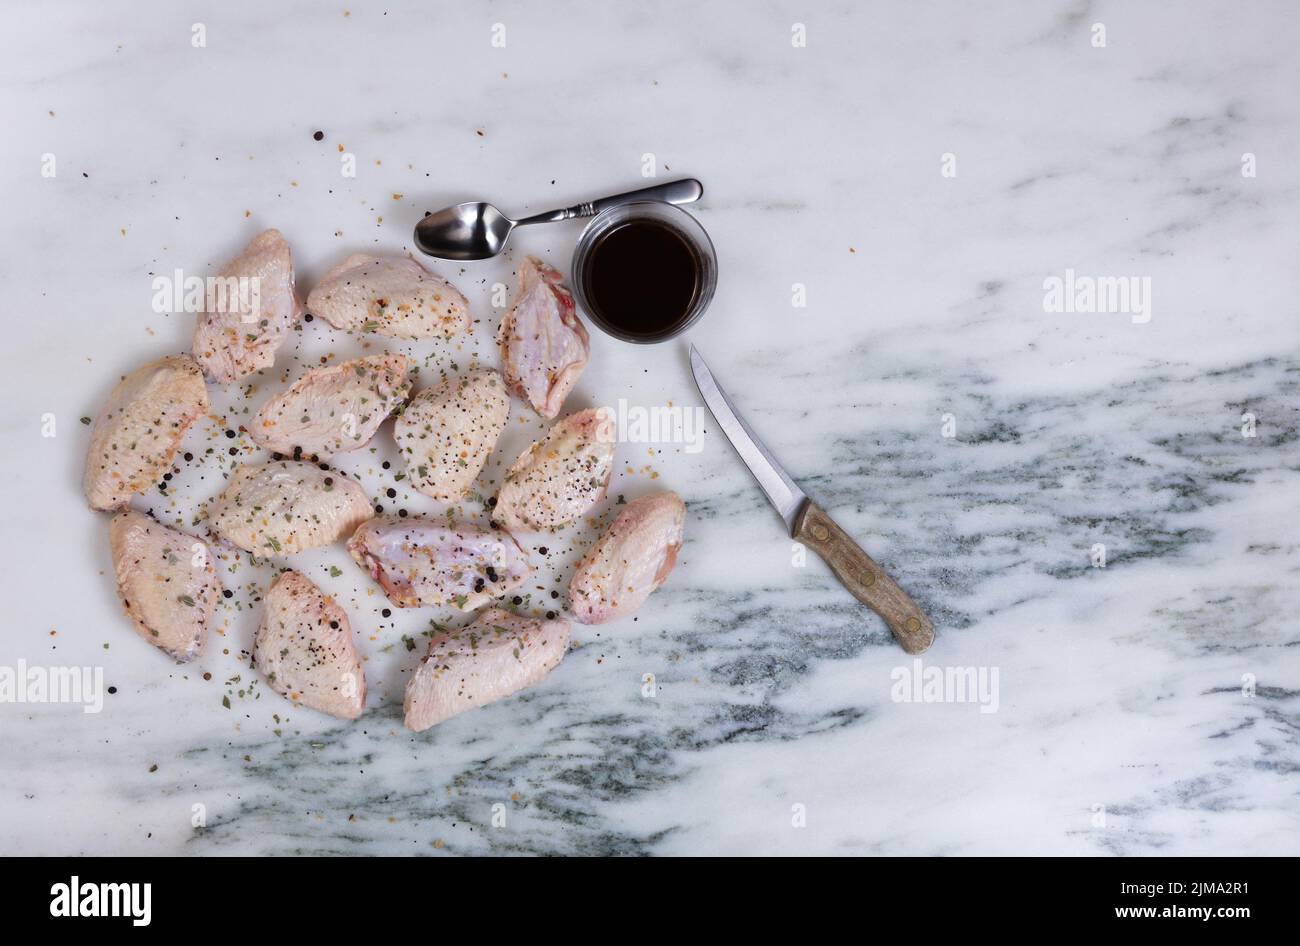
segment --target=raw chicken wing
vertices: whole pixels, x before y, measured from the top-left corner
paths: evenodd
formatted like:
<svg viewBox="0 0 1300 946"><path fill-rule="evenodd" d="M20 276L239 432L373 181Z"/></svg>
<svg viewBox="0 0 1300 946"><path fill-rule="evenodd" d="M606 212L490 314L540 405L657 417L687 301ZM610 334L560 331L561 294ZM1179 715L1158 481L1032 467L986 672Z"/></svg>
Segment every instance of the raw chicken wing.
<svg viewBox="0 0 1300 946"><path fill-rule="evenodd" d="M292 701L343 719L355 719L364 709L366 687L363 669L354 646L348 617L339 605L298 572L286 571L279 576L266 594L264 615L254 642L254 663L274 690Z"/></svg>
<svg viewBox="0 0 1300 946"><path fill-rule="evenodd" d="M409 482L419 491L441 502L453 502L462 498L470 489L489 456L508 419L510 401L502 378L495 370L484 369L451 378L416 395L394 425L394 438L406 462Z"/></svg>
<svg viewBox="0 0 1300 946"><path fill-rule="evenodd" d="M300 319L302 308L296 292L292 255L288 244L278 230L270 229L255 237L239 256L222 269L217 278L229 286L224 298L205 299L205 306L215 301L212 311L200 312L193 343L194 355L210 379L220 383L230 383L273 364L277 350ZM257 289L254 295L240 291L234 280L248 280L243 285Z"/></svg>
<svg viewBox="0 0 1300 946"><path fill-rule="evenodd" d="M519 284L513 304L500 323L498 338L505 375L510 391L531 405L541 416L551 419L557 416L565 399L587 364L589 349L588 333L577 317L573 297L563 285L559 271L533 257L527 257L519 268Z"/></svg>
<svg viewBox="0 0 1300 946"><path fill-rule="evenodd" d="M221 587L206 543L195 537L164 526L143 513L128 509L115 515L110 524L110 543L119 594L140 636L180 662L189 661L201 651Z"/></svg>
<svg viewBox="0 0 1300 946"><path fill-rule="evenodd" d="M410 257L379 257L358 253L349 257L328 272L308 296L307 308L311 313L324 319L337 329L371 332L403 339L416 339L451 335L469 330L471 322L466 298L449 282L432 273Z"/></svg>
<svg viewBox="0 0 1300 946"><path fill-rule="evenodd" d="M326 459L338 453L357 449L365 445L392 411L403 403L410 389L408 374L411 360L403 354L383 353L309 371L290 388L262 406L251 426L251 436L261 446L273 452L292 456L298 447L301 454Z"/></svg>
<svg viewBox="0 0 1300 946"><path fill-rule="evenodd" d="M465 612L518 589L532 571L525 552L508 533L497 530L483 530L469 525L445 526L427 518L375 518L363 524L347 545L354 560L381 585L389 599L400 608L452 605Z"/></svg>
<svg viewBox="0 0 1300 946"><path fill-rule="evenodd" d="M553 426L542 440L533 443L507 472L493 512L494 520L508 529L523 531L552 530L575 520L604 498L612 470L614 450L611 411L607 408L584 410L567 416Z"/></svg>
<svg viewBox="0 0 1300 946"><path fill-rule="evenodd" d="M342 472L321 470L317 464L288 461L276 461L262 465L244 465L235 470L230 483L208 512L211 526L217 534L241 548L263 558L278 554L292 554L331 543L350 534L373 513L363 487Z"/></svg>
<svg viewBox="0 0 1300 946"><path fill-rule="evenodd" d="M208 410L208 400L201 370L191 357L175 354L143 366L124 378L114 389L92 428L83 483L84 491L92 508L107 511L125 506L133 495L160 481L169 468L186 431Z"/></svg>
<svg viewBox="0 0 1300 946"><path fill-rule="evenodd" d="M563 660L571 628L566 620L541 621L522 617L494 607L460 630L439 635L431 640L428 653L408 682L405 693L404 710L406 726L416 733L468 710L502 699L539 682Z"/></svg>
<svg viewBox="0 0 1300 946"><path fill-rule="evenodd" d="M598 542L578 564L570 584L569 607L576 620L584 624L598 624L631 614L664 582L675 563L683 538L685 506L674 492L662 492L638 498L626 506Z"/></svg>

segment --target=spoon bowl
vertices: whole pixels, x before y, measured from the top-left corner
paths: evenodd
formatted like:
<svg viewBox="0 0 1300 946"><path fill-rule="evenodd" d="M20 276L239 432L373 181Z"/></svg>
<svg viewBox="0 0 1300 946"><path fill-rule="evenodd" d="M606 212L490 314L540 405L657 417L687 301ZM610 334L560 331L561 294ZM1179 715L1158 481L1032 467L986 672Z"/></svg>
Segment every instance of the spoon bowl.
<svg viewBox="0 0 1300 946"><path fill-rule="evenodd" d="M504 215L494 206L485 202L466 202L442 210L425 217L416 225L415 242L419 249L426 254L452 260L478 260L491 258L499 254L516 223Z"/></svg>

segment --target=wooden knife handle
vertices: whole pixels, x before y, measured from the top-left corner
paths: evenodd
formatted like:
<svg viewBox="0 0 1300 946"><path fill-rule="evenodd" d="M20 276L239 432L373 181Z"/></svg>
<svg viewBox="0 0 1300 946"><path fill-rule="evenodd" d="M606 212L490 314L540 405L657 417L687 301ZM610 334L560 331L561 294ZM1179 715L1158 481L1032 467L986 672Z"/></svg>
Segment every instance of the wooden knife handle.
<svg viewBox="0 0 1300 946"><path fill-rule="evenodd" d="M911 654L923 653L934 640L934 626L913 600L876 562L815 503L808 501L800 511L796 520L793 538L815 550L827 564L841 583L860 601L883 618L904 650Z"/></svg>

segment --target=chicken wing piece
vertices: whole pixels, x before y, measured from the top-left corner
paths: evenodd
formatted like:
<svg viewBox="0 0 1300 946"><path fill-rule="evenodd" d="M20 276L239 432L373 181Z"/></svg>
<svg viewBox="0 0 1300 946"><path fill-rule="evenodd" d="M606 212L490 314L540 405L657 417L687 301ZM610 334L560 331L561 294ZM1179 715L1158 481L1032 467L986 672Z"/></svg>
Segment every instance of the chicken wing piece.
<svg viewBox="0 0 1300 946"><path fill-rule="evenodd" d="M641 606L649 595L663 583L674 566L683 538L685 505L674 492L662 492L638 498L626 506L597 543L578 564L569 586L569 608L576 620L584 624L598 624L631 614Z"/></svg>
<svg viewBox="0 0 1300 946"><path fill-rule="evenodd" d="M300 573L289 570L279 576L266 594L264 614L254 642L253 662L274 690L292 701L342 719L355 719L363 711L366 693L364 672L353 643L349 621L344 609Z"/></svg>
<svg viewBox="0 0 1300 946"><path fill-rule="evenodd" d="M400 608L452 605L463 611L471 611L518 588L533 571L525 552L508 533L497 530L483 530L470 525L445 526L427 518L375 518L361 525L347 545L353 559L381 586L390 600Z"/></svg>
<svg viewBox="0 0 1300 946"><path fill-rule="evenodd" d="M367 332L403 339L418 339L452 335L469 330L471 323L467 300L451 283L434 274L410 257L357 255L349 257L328 272L309 295L307 305L309 311L339 329Z"/></svg>
<svg viewBox="0 0 1300 946"><path fill-rule="evenodd" d="M276 554L291 554L329 544L354 532L373 513L366 493L356 481L338 471L326 471L314 464L290 461L277 461L261 465L244 465L235 470L229 484L209 510L211 526L215 533L246 551L265 557Z"/></svg>
<svg viewBox="0 0 1300 946"><path fill-rule="evenodd" d="M416 733L463 712L505 698L542 680L564 659L571 627L565 620L534 620L492 607L459 631L440 634L431 640L429 651L407 683L404 700L405 724Z"/></svg>
<svg viewBox="0 0 1300 946"><path fill-rule="evenodd" d="M441 502L453 502L460 499L469 491L488 458L508 419L510 401L502 378L495 370L483 369L449 379L416 395L393 426L394 438L406 462L409 482L419 491Z"/></svg>
<svg viewBox="0 0 1300 946"><path fill-rule="evenodd" d="M273 364L277 350L300 319L302 307L296 292L292 255L288 244L278 230L270 229L255 237L238 257L225 266L217 276L225 288L205 299L206 310L200 313L193 344L193 353L210 379L223 384L230 383Z"/></svg>
<svg viewBox="0 0 1300 946"><path fill-rule="evenodd" d="M498 338L506 380L510 391L531 405L541 416L551 419L557 416L565 399L587 364L589 351L588 333L577 317L573 297L563 285L559 271L533 257L527 257L519 267L519 283L514 302L500 323Z"/></svg>
<svg viewBox="0 0 1300 946"><path fill-rule="evenodd" d="M286 391L264 404L251 425L251 436L261 446L273 452L290 455L298 448L303 455L326 459L338 453L354 450L364 446L391 412L405 401L411 386L408 376L411 360L404 354L383 353L309 371Z"/></svg>
<svg viewBox="0 0 1300 946"><path fill-rule="evenodd" d="M140 636L180 662L189 661L202 650L221 587L213 566L209 548L202 540L163 525L143 513L128 509L114 516L110 524L109 536L119 595Z"/></svg>
<svg viewBox="0 0 1300 946"><path fill-rule="evenodd" d="M208 410L208 400L201 369L188 355L172 355L143 366L124 378L113 390L92 428L83 483L84 492L93 509L110 510L125 506L133 495L160 481L169 468L186 431Z"/></svg>
<svg viewBox="0 0 1300 946"><path fill-rule="evenodd" d="M578 518L604 498L612 471L614 451L612 413L608 408L584 410L567 416L555 424L541 441L536 441L521 455L507 472L493 511L493 520L508 529L523 531L553 530Z"/></svg>

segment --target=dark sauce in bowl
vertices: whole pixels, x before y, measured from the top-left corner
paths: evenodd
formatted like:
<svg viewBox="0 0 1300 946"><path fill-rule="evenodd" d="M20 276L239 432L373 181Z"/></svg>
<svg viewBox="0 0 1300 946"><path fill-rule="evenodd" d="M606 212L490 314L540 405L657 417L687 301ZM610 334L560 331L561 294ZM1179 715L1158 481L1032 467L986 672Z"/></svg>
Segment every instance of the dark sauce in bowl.
<svg viewBox="0 0 1300 946"><path fill-rule="evenodd" d="M668 335L691 313L700 287L702 267L693 247L677 230L656 220L635 219L617 225L599 237L590 250L583 287L593 319L604 323L614 331L636 339L649 340Z"/></svg>

